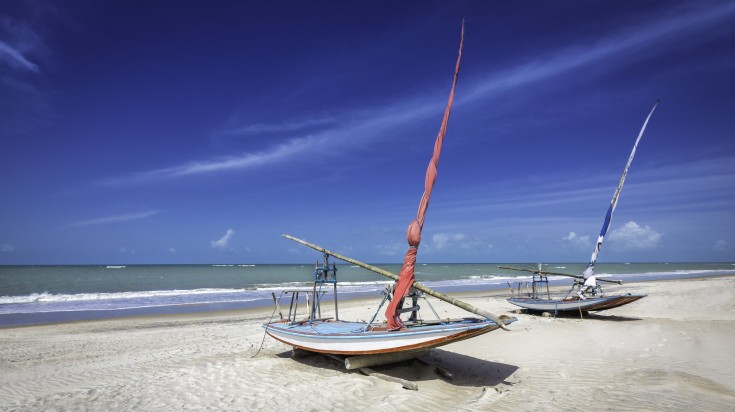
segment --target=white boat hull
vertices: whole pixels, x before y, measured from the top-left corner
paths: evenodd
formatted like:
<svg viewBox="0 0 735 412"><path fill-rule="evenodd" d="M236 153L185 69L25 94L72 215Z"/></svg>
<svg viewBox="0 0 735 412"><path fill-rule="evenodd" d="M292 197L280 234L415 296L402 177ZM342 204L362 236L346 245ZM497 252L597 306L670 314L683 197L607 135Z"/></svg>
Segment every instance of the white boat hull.
<svg viewBox="0 0 735 412"><path fill-rule="evenodd" d="M371 328L365 332L366 323L360 322L328 321L319 321L311 323L291 324L284 322L275 322L263 325L267 334L284 343L307 351L344 355L359 355L388 353L432 348L484 334L500 328L495 322L489 320L469 319L467 320L428 325L416 325L394 331L388 331L384 328ZM514 322L517 318L507 318L502 321L507 325Z"/></svg>

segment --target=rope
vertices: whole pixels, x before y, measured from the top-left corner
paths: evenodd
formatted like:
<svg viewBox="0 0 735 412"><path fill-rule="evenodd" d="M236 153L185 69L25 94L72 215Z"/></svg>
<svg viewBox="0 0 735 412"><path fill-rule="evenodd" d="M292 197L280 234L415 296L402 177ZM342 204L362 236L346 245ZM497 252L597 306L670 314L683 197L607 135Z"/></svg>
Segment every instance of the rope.
<svg viewBox="0 0 735 412"><path fill-rule="evenodd" d="M251 359L256 357L258 355L262 348L267 334L267 326L264 330L263 338L258 349L255 354L251 357ZM270 324L277 308L277 306L275 306L273 311L267 323L268 324ZM280 296L279 299L280 301Z"/></svg>
<svg viewBox="0 0 735 412"><path fill-rule="evenodd" d="M580 315L580 319L582 320L584 319L583 316L581 308L581 304L579 307L578 305Z"/></svg>
<svg viewBox="0 0 735 412"><path fill-rule="evenodd" d="M437 319L441 321L441 319L438 314L433 307L428 299L422 293L422 296L421 296L428 305L432 312L433 312Z"/></svg>
<svg viewBox="0 0 735 412"><path fill-rule="evenodd" d="M386 300L390 300L390 293L389 286L386 291L383 292L384 297L376 310L370 321L365 327L363 331L367 331L375 320L379 312L386 301Z"/></svg>

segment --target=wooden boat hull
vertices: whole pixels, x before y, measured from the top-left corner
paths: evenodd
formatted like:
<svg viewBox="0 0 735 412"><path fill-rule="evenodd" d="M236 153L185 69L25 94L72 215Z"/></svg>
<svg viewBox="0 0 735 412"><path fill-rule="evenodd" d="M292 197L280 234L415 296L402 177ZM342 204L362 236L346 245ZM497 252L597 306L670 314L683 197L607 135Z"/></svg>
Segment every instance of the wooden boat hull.
<svg viewBox="0 0 735 412"><path fill-rule="evenodd" d="M646 296L646 294L630 294L600 297L593 297L582 300L574 299L546 299L524 298L511 298L507 299L508 302L526 309L534 311L555 312L580 311L597 311L609 309L621 306L638 300Z"/></svg>
<svg viewBox="0 0 735 412"><path fill-rule="evenodd" d="M484 334L498 329L499 325L492 321L473 318L440 324L422 325L415 325L395 331L388 331L384 329L364 331L367 323L361 322L331 321L322 321L294 325L286 322L274 322L263 325L267 334L284 343L307 351L343 355L356 355L379 354L426 349L437 347ZM518 319L505 317L502 321L506 326Z"/></svg>

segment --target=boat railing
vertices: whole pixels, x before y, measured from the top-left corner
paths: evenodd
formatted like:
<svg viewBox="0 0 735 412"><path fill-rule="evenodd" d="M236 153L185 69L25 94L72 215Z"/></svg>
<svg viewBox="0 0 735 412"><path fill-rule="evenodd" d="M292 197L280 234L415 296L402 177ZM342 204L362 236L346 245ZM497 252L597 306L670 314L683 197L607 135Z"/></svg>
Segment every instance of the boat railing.
<svg viewBox="0 0 735 412"><path fill-rule="evenodd" d="M542 299L544 294L547 299L551 299L549 285L547 276L536 273L534 273L531 282L526 281L524 282L507 282L510 289L512 298L523 298Z"/></svg>
<svg viewBox="0 0 735 412"><path fill-rule="evenodd" d="M315 266L314 275L313 295L312 304L310 308L310 317L311 321L315 320L317 311L320 311L320 304L321 298L325 293L319 294L325 284L332 284L334 292L334 303L335 319L339 321L338 310L337 281L337 268L335 263L332 263L331 268L329 264L329 254L324 252L322 265L317 261Z"/></svg>
<svg viewBox="0 0 735 412"><path fill-rule="evenodd" d="M281 318L283 320L290 324L298 324L328 319L322 317L320 301L327 292L326 290L317 290L316 294L312 288L303 288L299 289L283 290L278 300L273 294L274 302ZM288 314L285 318L280 311L280 301L282 297L288 298L290 295L289 308ZM306 314L303 309L299 313L299 307L305 302Z"/></svg>
<svg viewBox="0 0 735 412"><path fill-rule="evenodd" d="M323 318L321 312L321 303L322 299L327 292L324 286L329 284L333 284L334 296L334 319L339 320L338 311L337 286L337 267L333 262L330 267L329 260L329 255L325 252L323 264L317 261L315 266L313 287L307 288L284 290L278 298L272 293L275 306L275 310L278 311L282 321L286 321L290 324L301 324L307 322L313 322L332 318ZM280 299L285 296L290 296L289 312L285 318L280 310ZM307 313L304 318L298 319L299 314L298 310L302 295L306 303Z"/></svg>

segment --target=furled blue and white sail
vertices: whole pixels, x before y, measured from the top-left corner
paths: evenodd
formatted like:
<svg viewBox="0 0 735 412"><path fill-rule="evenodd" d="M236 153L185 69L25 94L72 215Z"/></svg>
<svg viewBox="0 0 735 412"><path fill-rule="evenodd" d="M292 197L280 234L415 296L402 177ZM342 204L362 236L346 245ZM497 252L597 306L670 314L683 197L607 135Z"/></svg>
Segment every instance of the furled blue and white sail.
<svg viewBox="0 0 735 412"><path fill-rule="evenodd" d="M613 196L602 227L596 244L588 265L588 269L594 268L600 249L611 222L612 216L617 204L619 196L629 169L635 155L638 144L641 139L649 121L654 111L660 100L657 100L647 117L640 131L630 155L616 190ZM585 278L587 273L593 273L589 270L585 270Z"/></svg>

